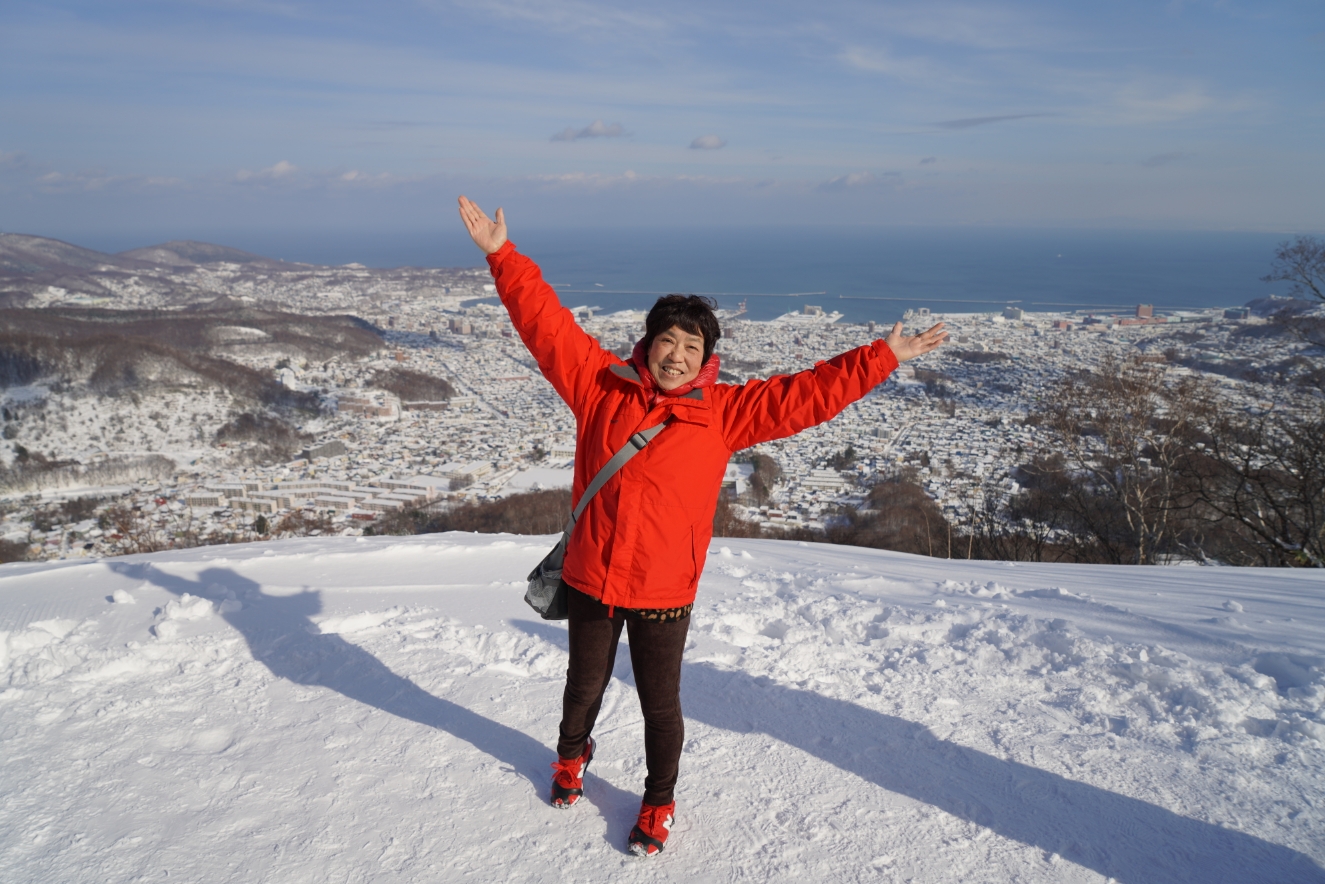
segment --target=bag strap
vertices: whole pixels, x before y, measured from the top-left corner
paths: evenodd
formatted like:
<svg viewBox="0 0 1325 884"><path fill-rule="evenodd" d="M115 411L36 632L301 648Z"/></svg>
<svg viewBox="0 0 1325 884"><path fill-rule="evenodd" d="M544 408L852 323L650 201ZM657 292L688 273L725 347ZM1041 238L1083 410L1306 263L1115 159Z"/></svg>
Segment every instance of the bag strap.
<svg viewBox="0 0 1325 884"><path fill-rule="evenodd" d="M570 520L563 532L568 538L574 526L590 501L606 483L619 470L670 422L671 418L667 417L662 423L633 434L626 443L596 474L573 512Z"/></svg>

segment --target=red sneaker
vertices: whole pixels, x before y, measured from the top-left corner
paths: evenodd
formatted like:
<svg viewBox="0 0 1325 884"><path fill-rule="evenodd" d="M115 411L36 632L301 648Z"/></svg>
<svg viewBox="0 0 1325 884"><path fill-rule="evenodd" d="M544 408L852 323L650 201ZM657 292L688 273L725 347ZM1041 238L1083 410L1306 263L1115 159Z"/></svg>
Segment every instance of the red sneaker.
<svg viewBox="0 0 1325 884"><path fill-rule="evenodd" d="M571 759L560 758L551 765L554 770L551 789L551 803L554 808L565 809L575 804L583 794L583 778L587 770L588 764L592 761L595 745L593 738L588 738L581 756Z"/></svg>
<svg viewBox="0 0 1325 884"><path fill-rule="evenodd" d="M664 806L653 806L642 803L637 824L631 831L628 842L631 852L642 857L651 857L661 852L669 835L673 821L675 801Z"/></svg>

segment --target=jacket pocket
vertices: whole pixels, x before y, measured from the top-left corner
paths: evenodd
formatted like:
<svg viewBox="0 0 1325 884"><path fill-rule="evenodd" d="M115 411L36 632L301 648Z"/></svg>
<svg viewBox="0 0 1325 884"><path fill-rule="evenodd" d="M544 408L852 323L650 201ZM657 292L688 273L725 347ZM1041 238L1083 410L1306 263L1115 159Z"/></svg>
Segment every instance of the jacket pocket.
<svg viewBox="0 0 1325 884"><path fill-rule="evenodd" d="M633 591L641 597L639 607L668 607L673 602L653 604L658 599L670 600L686 593L693 585L698 572L695 547L696 535L704 533L695 526L695 508L660 505L645 501L632 514L638 525L631 568Z"/></svg>

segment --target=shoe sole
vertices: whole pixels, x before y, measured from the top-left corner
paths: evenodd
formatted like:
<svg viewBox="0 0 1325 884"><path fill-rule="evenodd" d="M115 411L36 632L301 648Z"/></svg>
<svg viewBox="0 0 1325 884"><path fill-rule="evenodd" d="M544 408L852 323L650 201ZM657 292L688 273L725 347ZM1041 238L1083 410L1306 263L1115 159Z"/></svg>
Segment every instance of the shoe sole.
<svg viewBox="0 0 1325 884"><path fill-rule="evenodd" d="M666 836L662 840L650 838L636 827L632 830L628 844L628 848L631 853L642 858L648 858L660 854L664 849L664 843ZM652 852L648 851L650 847L654 848Z"/></svg>

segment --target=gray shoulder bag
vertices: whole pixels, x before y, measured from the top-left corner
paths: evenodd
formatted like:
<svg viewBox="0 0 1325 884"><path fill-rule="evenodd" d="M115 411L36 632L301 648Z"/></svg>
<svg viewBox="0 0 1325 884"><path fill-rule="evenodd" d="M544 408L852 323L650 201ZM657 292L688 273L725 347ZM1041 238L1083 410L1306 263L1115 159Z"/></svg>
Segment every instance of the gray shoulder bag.
<svg viewBox="0 0 1325 884"><path fill-rule="evenodd" d="M544 620L560 620L568 618L567 586L561 579L565 553L572 530L590 501L608 480L665 427L668 421L632 435L624 446L599 470L575 508L559 542L528 576L528 586L524 599Z"/></svg>

